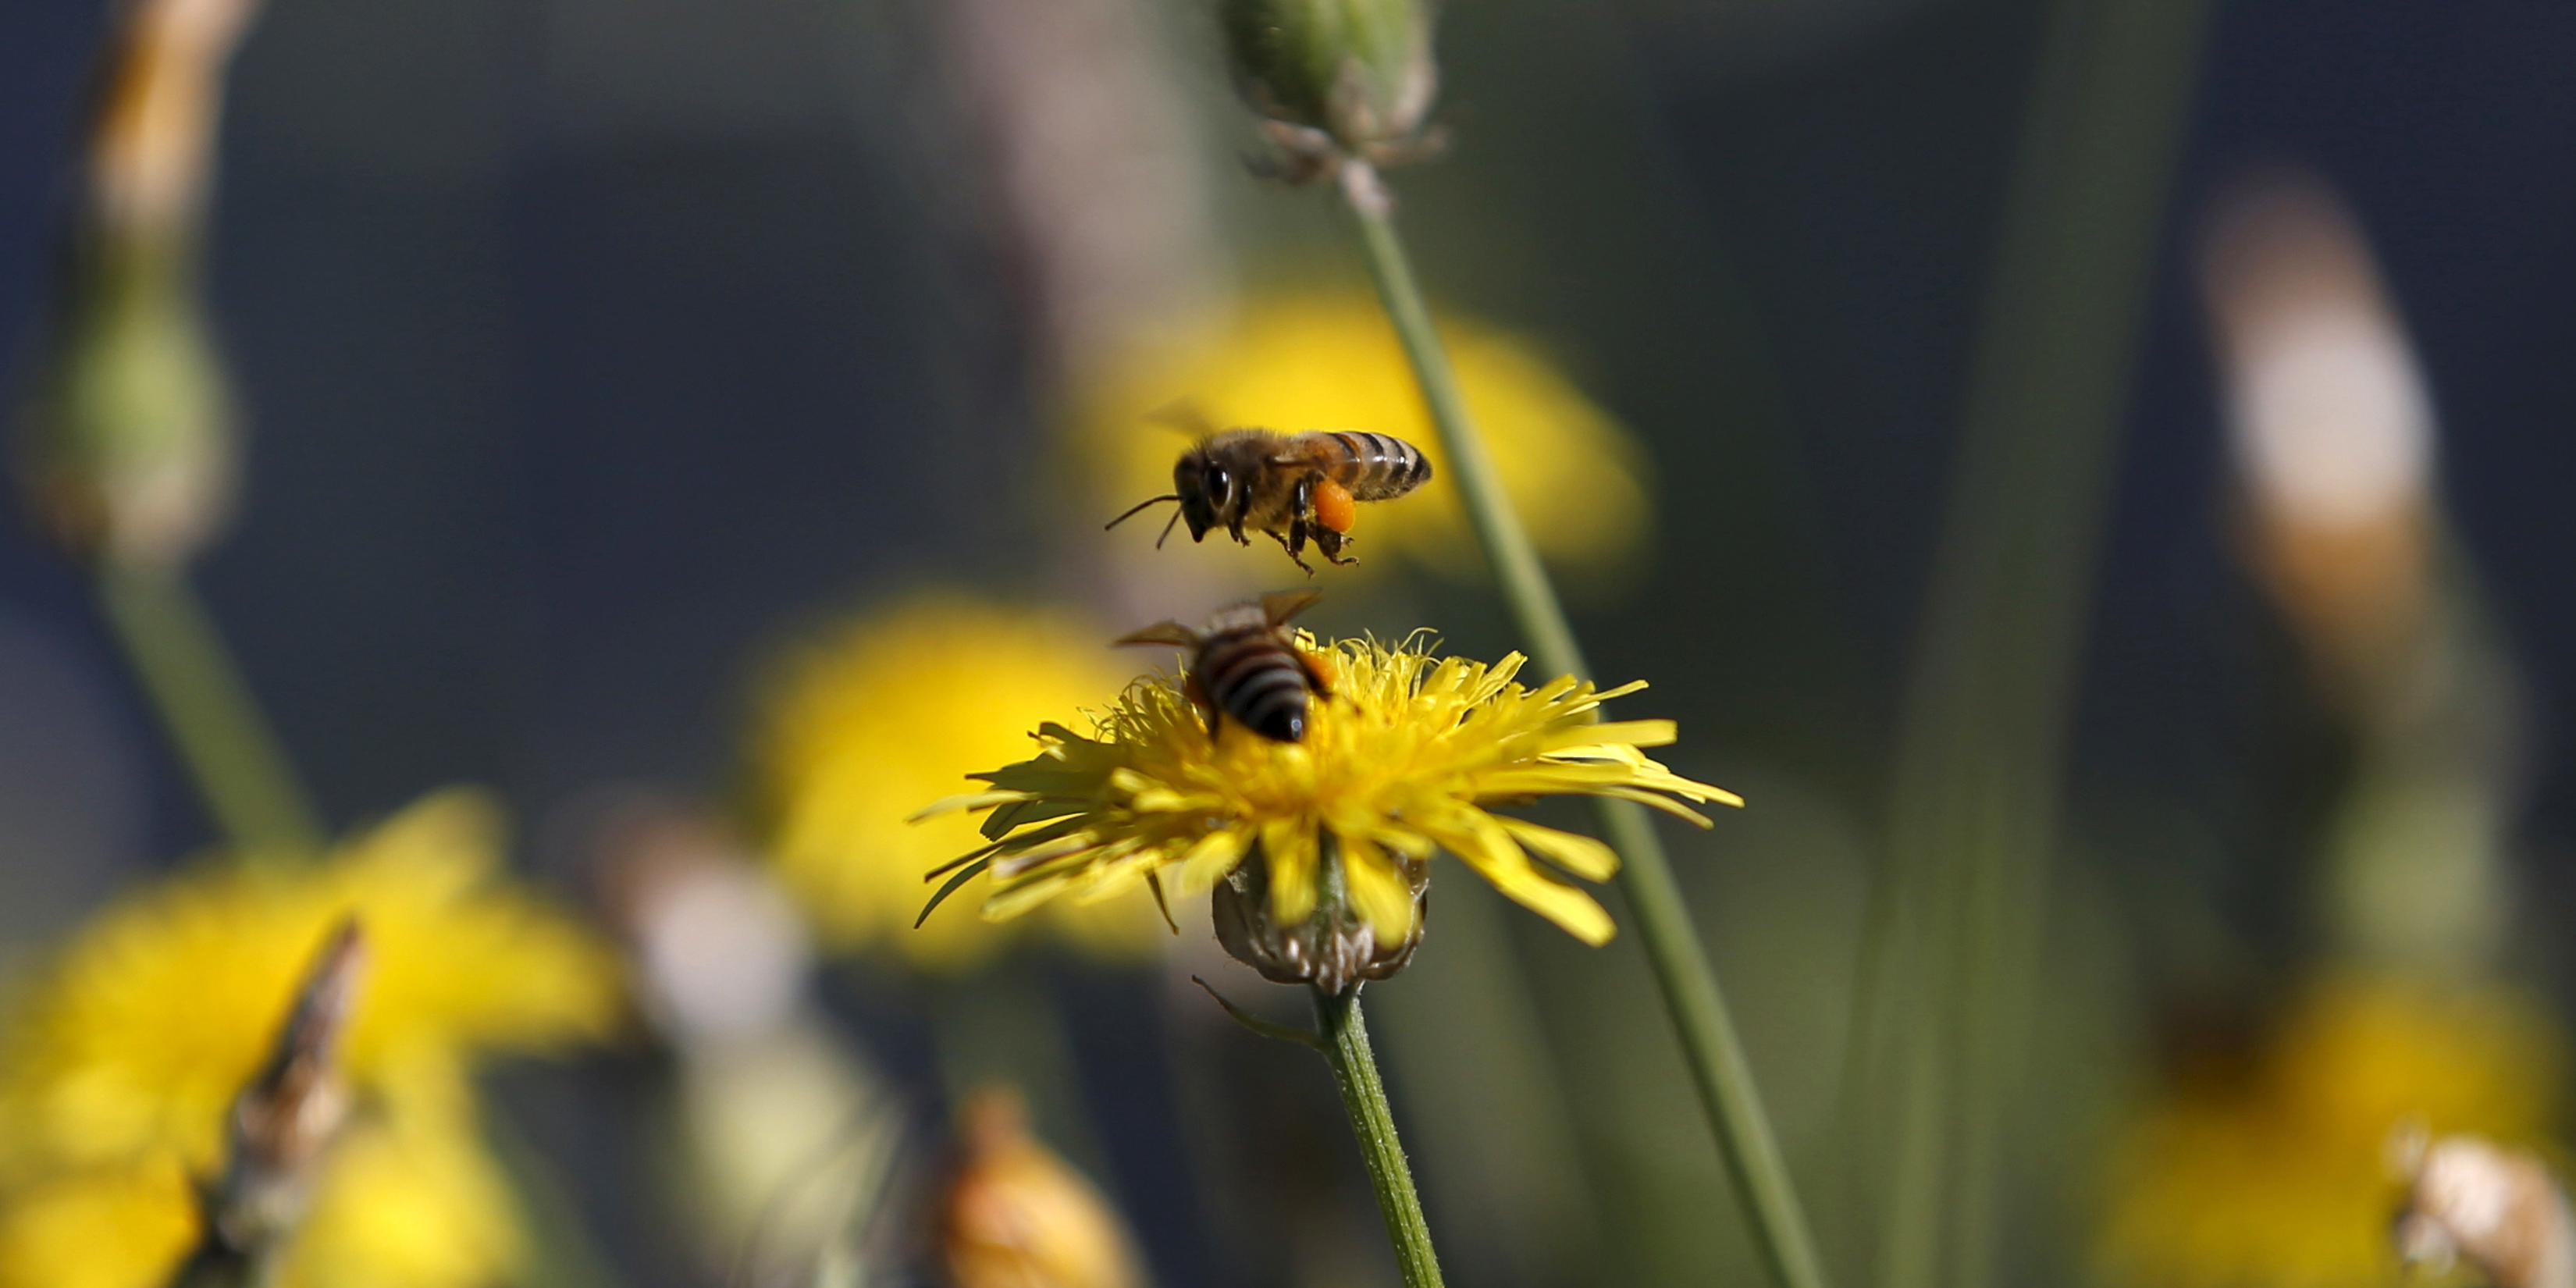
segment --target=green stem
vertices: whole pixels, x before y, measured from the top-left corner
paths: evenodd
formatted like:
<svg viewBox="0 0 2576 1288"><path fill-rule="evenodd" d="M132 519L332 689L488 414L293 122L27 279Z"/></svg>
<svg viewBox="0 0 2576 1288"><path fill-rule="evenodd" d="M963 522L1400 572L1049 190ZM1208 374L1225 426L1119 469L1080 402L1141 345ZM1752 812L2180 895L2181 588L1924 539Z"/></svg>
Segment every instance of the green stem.
<svg viewBox="0 0 2576 1288"><path fill-rule="evenodd" d="M1623 860L1619 878L1705 1112L1769 1269L1782 1288L1824 1288L1822 1266L1732 1020L1650 818L1632 802L1599 801L1603 829ZM1503 592L1510 614L1542 673L1591 675L1568 621L1470 416L1394 222L1390 202L1373 168L1354 159L1343 167L1342 192L1359 225L1371 275L1409 359L1437 430L1452 478Z"/></svg>
<svg viewBox="0 0 2576 1288"><path fill-rule="evenodd" d="M274 734L259 711L211 621L179 572L110 560L98 568L98 588L105 615L214 820L229 842L243 854L275 858L317 854L325 842L323 831Z"/></svg>
<svg viewBox="0 0 2576 1288"><path fill-rule="evenodd" d="M1358 998L1357 987L1337 995L1314 989L1314 999L1327 1057L1366 1164L1406 1288L1440 1288L1443 1282L1422 1208L1373 1055Z"/></svg>
<svg viewBox="0 0 2576 1288"><path fill-rule="evenodd" d="M2009 1171L2004 1130L2020 1083L2038 985L2046 893L2093 562L2172 163L2178 148L2206 0L2056 0L2042 47L1970 379L1961 443L1897 751L1890 817L1888 896L1905 902L1876 923L1888 935L1871 998L1900 1029L1880 1066L1897 1070L1892 1185L1881 1255L1883 1288L1973 1287L1994 1281Z"/></svg>

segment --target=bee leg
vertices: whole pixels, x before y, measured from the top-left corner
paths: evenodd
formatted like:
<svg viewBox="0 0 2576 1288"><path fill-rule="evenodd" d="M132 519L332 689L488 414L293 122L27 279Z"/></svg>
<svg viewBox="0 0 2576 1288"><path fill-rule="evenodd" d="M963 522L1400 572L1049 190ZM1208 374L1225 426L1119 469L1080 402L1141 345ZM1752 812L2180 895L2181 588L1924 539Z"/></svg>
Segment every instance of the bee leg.
<svg viewBox="0 0 2576 1288"><path fill-rule="evenodd" d="M1310 577L1314 576L1314 571L1301 556L1299 545L1292 545L1289 536L1275 531L1271 533L1293 561ZM1292 530L1297 531L1302 538L1302 525L1292 525Z"/></svg>
<svg viewBox="0 0 2576 1288"><path fill-rule="evenodd" d="M1347 534L1339 533L1327 528L1317 528L1315 534L1318 548L1328 561L1338 566L1345 566L1357 563L1356 557L1345 557L1342 552L1343 548L1351 539Z"/></svg>
<svg viewBox="0 0 2576 1288"><path fill-rule="evenodd" d="M1313 693L1320 697L1329 699L1334 696L1333 681L1328 664L1321 658L1308 652L1301 647L1291 650Z"/></svg>
<svg viewBox="0 0 2576 1288"><path fill-rule="evenodd" d="M1210 700L1194 671L1185 680L1184 697L1199 710L1205 720L1208 734L1212 743L1217 737L1221 714L1215 704Z"/></svg>

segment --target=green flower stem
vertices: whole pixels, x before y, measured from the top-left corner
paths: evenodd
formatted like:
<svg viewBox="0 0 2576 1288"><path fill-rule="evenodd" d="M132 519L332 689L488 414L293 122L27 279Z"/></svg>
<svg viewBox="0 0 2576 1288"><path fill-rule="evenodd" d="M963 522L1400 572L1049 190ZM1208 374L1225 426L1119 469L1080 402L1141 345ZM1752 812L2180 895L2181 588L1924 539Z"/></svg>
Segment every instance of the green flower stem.
<svg viewBox="0 0 2576 1288"><path fill-rule="evenodd" d="M1995 1280L2001 1221L2014 1198L2005 1130L2021 1086L2039 988L2048 880L2094 560L2173 162L2179 148L2207 0L2056 0L2025 119L1971 375L1958 458L1899 740L1891 806L1886 900L1874 913L1868 1031L1895 1028L1895 1048L1869 1047L1872 1064L1895 1073L1889 1201L1881 1250L1882 1288L1978 1288Z"/></svg>
<svg viewBox="0 0 2576 1288"><path fill-rule="evenodd" d="M321 850L325 835L275 736L252 699L214 625L178 571L108 560L98 568L98 590L106 617L213 818L229 842L246 855L274 858L310 856Z"/></svg>
<svg viewBox="0 0 2576 1288"><path fill-rule="evenodd" d="M1366 1030L1356 988L1335 995L1314 989L1323 1051L1334 1072L1336 1083L1366 1163L1406 1288L1440 1288L1443 1281L1416 1188L1393 1119Z"/></svg>
<svg viewBox="0 0 2576 1288"><path fill-rule="evenodd" d="M1733 1022L1650 818L1630 801L1599 801L1607 841L1623 856L1620 880L1702 1104L1764 1256L1780 1288L1824 1288L1822 1266ZM1390 202L1373 167L1354 159L1343 166L1342 192L1358 223L1372 277L1415 373L1444 449L1447 466L1529 652L1544 673L1591 677L1575 636L1468 412L1394 221Z"/></svg>

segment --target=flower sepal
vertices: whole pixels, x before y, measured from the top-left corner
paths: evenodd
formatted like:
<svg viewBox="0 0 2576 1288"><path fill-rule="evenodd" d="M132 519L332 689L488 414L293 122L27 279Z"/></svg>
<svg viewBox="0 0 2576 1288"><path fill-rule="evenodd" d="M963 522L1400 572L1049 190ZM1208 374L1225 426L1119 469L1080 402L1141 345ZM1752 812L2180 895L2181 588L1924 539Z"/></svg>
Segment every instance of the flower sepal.
<svg viewBox="0 0 2576 1288"><path fill-rule="evenodd" d="M1274 983L1309 985L1336 996L1366 982L1390 978L1406 967L1422 939L1427 913L1428 864L1414 860L1397 860L1397 871L1410 893L1411 915L1400 929L1374 921L1349 899L1342 861L1328 834L1315 875L1317 893L1304 917L1280 918L1272 887L1271 867L1257 846L1211 891L1211 917L1218 941L1228 953Z"/></svg>

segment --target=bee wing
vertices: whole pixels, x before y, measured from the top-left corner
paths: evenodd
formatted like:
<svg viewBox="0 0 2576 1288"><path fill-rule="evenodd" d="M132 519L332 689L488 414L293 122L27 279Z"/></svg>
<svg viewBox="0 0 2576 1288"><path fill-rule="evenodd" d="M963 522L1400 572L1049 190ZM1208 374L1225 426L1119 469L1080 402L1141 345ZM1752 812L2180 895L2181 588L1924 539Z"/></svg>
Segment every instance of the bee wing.
<svg viewBox="0 0 2576 1288"><path fill-rule="evenodd" d="M1218 432L1218 427L1202 406L1193 399L1183 397L1146 414L1145 422L1173 429L1194 438L1204 439Z"/></svg>
<svg viewBox="0 0 2576 1288"><path fill-rule="evenodd" d="M1175 621L1166 620L1131 633L1112 641L1113 646L1152 645L1168 645L1184 648L1194 647L1198 640L1198 632Z"/></svg>
<svg viewBox="0 0 2576 1288"><path fill-rule="evenodd" d="M1309 588L1265 593L1259 601L1269 625L1278 626L1286 623L1322 598L1322 591Z"/></svg>

